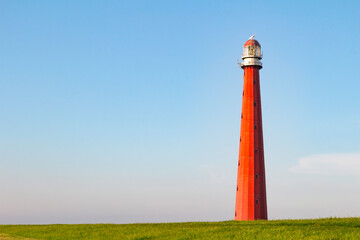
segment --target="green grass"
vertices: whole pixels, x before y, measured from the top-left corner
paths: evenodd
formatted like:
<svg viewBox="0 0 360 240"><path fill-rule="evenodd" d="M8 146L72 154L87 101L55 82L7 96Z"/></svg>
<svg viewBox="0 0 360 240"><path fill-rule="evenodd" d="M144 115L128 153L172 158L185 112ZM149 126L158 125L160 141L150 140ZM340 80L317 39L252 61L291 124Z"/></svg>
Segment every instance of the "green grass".
<svg viewBox="0 0 360 240"><path fill-rule="evenodd" d="M360 218L329 218L325 219L299 220L248 221L250 222L225 221L223 222L198 222L176 223L148 224L91 224L69 225L0 225L0 240L32 240L36 239L67 240L73 239L80 240L96 240L103 239L110 240L114 239L119 240L133 239L140 240L163 239L251 239L355 239L360 239Z"/></svg>

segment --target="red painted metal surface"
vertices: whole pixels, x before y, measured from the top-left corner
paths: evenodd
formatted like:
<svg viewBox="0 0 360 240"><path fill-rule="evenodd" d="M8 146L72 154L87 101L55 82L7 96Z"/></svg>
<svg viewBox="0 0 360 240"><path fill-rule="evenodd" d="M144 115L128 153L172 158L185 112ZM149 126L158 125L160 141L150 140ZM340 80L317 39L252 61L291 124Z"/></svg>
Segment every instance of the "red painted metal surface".
<svg viewBox="0 0 360 240"><path fill-rule="evenodd" d="M238 170L236 196L235 220L248 220L267 219L266 185L265 180L264 152L263 141L262 117L261 108L260 83L259 73L260 67L256 66L244 66L244 82L241 121L240 146L239 152Z"/></svg>
<svg viewBox="0 0 360 240"><path fill-rule="evenodd" d="M246 46L253 45L260 46L259 42L257 40L253 39L249 39L246 43L245 41L244 48Z"/></svg>

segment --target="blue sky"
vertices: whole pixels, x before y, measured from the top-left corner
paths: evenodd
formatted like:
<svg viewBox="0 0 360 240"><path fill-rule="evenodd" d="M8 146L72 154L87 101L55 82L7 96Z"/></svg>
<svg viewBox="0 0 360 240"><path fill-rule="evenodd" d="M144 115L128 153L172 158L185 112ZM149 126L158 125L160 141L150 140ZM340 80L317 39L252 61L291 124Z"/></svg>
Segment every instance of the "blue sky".
<svg viewBox="0 0 360 240"><path fill-rule="evenodd" d="M360 48L360 3L356 1L170 1L0 1L0 223L35 223L130 222L211 221L232 219L234 213L237 157L240 128L242 69L237 68L236 59L241 57L243 43L254 33L262 46L264 68L260 71L261 83L269 217L273 219L342 216L360 216L360 184L360 129L359 64Z"/></svg>

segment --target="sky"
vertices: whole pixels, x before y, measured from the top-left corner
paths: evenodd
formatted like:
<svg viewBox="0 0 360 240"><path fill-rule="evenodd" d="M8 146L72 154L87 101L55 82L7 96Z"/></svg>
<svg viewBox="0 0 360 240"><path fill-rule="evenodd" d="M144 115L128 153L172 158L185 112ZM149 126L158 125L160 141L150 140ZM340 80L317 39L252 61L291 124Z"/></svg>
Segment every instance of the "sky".
<svg viewBox="0 0 360 240"><path fill-rule="evenodd" d="M175 222L184 221L212 221L231 220L234 216L243 70L237 67L236 59L241 57L243 44L253 33L263 48L263 68L260 72L268 207L268 219L285 219L360 216L360 79L359 75L360 37L360 1L92 1L0 0L0 224L97 223Z"/></svg>

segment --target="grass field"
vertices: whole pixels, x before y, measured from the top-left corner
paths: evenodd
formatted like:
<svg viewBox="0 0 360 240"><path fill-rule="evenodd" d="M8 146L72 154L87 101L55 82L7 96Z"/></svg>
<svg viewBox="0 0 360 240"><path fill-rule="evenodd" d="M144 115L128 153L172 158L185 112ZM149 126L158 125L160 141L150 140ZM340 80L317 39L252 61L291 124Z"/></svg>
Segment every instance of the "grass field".
<svg viewBox="0 0 360 240"><path fill-rule="evenodd" d="M284 220L262 221L238 222L233 221L215 222L198 222L176 223L148 224L91 224L69 225L0 225L0 240L23 240L46 239L57 240L84 239L89 240L93 239L116 240L134 239L139 240L162 239L360 239L360 218L328 218L326 219L302 220Z"/></svg>

